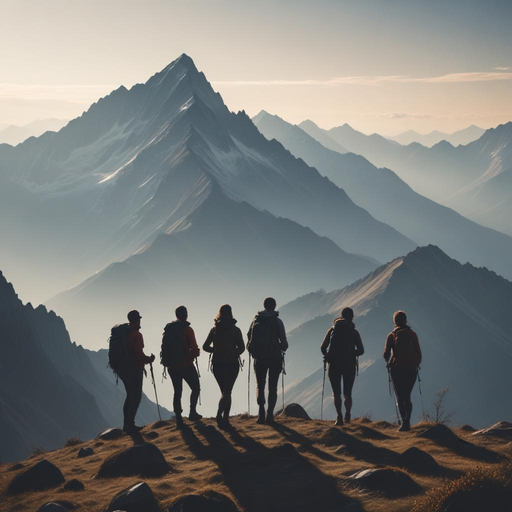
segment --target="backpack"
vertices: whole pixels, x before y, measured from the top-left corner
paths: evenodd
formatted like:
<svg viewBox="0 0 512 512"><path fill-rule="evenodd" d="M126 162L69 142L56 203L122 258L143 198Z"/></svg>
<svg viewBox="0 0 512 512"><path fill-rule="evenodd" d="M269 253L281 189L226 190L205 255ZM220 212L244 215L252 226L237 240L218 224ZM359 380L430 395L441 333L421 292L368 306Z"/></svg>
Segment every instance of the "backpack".
<svg viewBox="0 0 512 512"><path fill-rule="evenodd" d="M213 358L226 361L231 360L237 360L239 355L238 353L234 335L235 333L234 325L230 327L222 327L216 326L212 328L213 342Z"/></svg>
<svg viewBox="0 0 512 512"><path fill-rule="evenodd" d="M128 338L131 330L128 323L116 325L111 329L111 335L109 338L109 346L108 357L109 361L108 365L116 375L126 369L129 364L129 353Z"/></svg>
<svg viewBox="0 0 512 512"><path fill-rule="evenodd" d="M327 361L331 364L356 364L356 359L354 354L355 350L354 335L353 337L354 328L347 328L344 322L338 321L334 325L330 335L330 341L327 352Z"/></svg>
<svg viewBox="0 0 512 512"><path fill-rule="evenodd" d="M166 368L178 368L182 366L185 360L186 355L185 351L184 330L187 324L185 322L175 321L166 325L162 338L161 353L160 352L161 364Z"/></svg>
<svg viewBox="0 0 512 512"><path fill-rule="evenodd" d="M277 316L271 316L257 315L253 322L250 332L250 339L248 340L247 349L254 359L271 359L281 357L281 346L279 342Z"/></svg>
<svg viewBox="0 0 512 512"><path fill-rule="evenodd" d="M404 367L404 366L417 367L419 363L414 334L411 330L412 329L405 328L394 331L393 358L393 364Z"/></svg>

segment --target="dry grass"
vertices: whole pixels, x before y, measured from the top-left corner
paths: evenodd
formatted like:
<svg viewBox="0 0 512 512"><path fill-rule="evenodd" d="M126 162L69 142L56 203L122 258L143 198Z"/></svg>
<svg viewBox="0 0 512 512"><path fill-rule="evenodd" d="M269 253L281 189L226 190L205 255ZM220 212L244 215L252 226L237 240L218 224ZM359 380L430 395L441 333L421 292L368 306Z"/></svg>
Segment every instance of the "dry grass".
<svg viewBox="0 0 512 512"><path fill-rule="evenodd" d="M482 474L488 475L488 480L502 486L505 461L510 461L512 449L504 440L472 439L469 432L458 430L456 435L474 444L463 447L448 447L418 436L425 424L415 426L409 433L399 433L386 422L371 422L367 419L355 420L341 429L333 429L332 423L315 420L307 421L290 418L279 418L276 427L256 425L254 417L240 416L233 419L234 432L220 431L211 419L188 425L183 431L177 431L173 422L163 422L146 427L142 432L144 441L153 443L160 449L172 469L170 473L160 478L126 477L100 480L95 478L103 461L108 457L132 445L135 441L126 436L113 441L86 441L81 444L94 449L94 455L83 459L77 459L78 446L71 446L41 454L24 463L28 467L44 457L59 467L67 480L77 478L85 484L84 492L68 492L57 489L11 497L4 496L5 489L17 471L12 470L13 464L3 464L0 468L0 511L36 511L41 505L55 499L70 501L77 506L77 511L102 512L117 492L143 479L150 486L164 511L184 494L216 491L229 497L244 511L286 511L340 510L348 506L348 510L389 511L427 510L431 503L439 503L450 493L439 489L449 489L461 493L479 479L474 472L460 478L478 465ZM378 467L395 467L397 455L414 446L431 454L442 467L439 475L423 475L408 473L421 488L421 494L392 500L380 495L347 485L347 477L361 470Z"/></svg>
<svg viewBox="0 0 512 512"><path fill-rule="evenodd" d="M64 446L65 447L69 447L76 446L83 443L83 441L78 437L71 437L69 438L68 438Z"/></svg>

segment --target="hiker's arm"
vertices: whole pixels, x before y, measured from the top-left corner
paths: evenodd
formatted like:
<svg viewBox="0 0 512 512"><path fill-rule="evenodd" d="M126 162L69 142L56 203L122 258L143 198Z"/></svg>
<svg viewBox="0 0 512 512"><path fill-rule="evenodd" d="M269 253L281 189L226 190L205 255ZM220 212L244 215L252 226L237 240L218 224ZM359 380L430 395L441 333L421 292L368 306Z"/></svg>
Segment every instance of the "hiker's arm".
<svg viewBox="0 0 512 512"><path fill-rule="evenodd" d="M215 329L211 329L211 330L207 338L202 347L205 352L212 353L214 352L213 343L214 338L213 334Z"/></svg>
<svg viewBox="0 0 512 512"><path fill-rule="evenodd" d="M391 356L391 351L393 343L393 335L394 334L390 333L387 338L384 351L383 356L387 363L388 363Z"/></svg>
<svg viewBox="0 0 512 512"><path fill-rule="evenodd" d="M141 333L136 333L133 340L133 348L135 355L136 360L140 363L141 366L153 362L154 358L153 356L149 356L145 355L143 348L144 348L144 344L143 337Z"/></svg>
<svg viewBox="0 0 512 512"><path fill-rule="evenodd" d="M200 352L196 341L195 334L193 330L189 325L185 330L185 335L187 342L190 354L191 354L193 358L197 358L199 356Z"/></svg>
<svg viewBox="0 0 512 512"><path fill-rule="evenodd" d="M327 350L329 346L330 342L330 338L332 330L332 326L327 332L321 344L321 346L320 348L323 355L326 356L327 354Z"/></svg>
<svg viewBox="0 0 512 512"><path fill-rule="evenodd" d="M247 337L249 343L252 338L252 334L254 323L254 321L252 321L248 331L247 333Z"/></svg>
<svg viewBox="0 0 512 512"><path fill-rule="evenodd" d="M356 346L355 351L355 355L356 357L360 356L364 354L364 348L361 337L358 331L355 331L355 344Z"/></svg>
<svg viewBox="0 0 512 512"><path fill-rule="evenodd" d="M236 337L235 341L238 353L240 356L245 350L245 344L244 342L242 333L240 329L236 329Z"/></svg>
<svg viewBox="0 0 512 512"><path fill-rule="evenodd" d="M289 347L286 335L286 333L283 321L279 318L278 319L278 331L281 348L281 349L284 353L288 348Z"/></svg>
<svg viewBox="0 0 512 512"><path fill-rule="evenodd" d="M418 366L421 364L422 360L422 354L419 342L418 338L415 332L415 338L414 336L415 341L416 349L418 356Z"/></svg>

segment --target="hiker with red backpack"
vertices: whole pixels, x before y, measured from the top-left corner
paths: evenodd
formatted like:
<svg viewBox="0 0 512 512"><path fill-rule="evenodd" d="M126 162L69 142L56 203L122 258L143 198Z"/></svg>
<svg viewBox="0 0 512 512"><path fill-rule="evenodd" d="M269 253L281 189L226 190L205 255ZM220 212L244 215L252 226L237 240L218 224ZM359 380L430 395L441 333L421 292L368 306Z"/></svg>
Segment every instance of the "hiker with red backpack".
<svg viewBox="0 0 512 512"><path fill-rule="evenodd" d="M225 304L220 309L218 314L214 320L214 326L211 330L203 346L203 351L211 353L211 360L212 370L221 392L221 396L218 407L216 418L217 423L220 428L227 429L231 428L229 417L232 401L232 391L240 370L241 363L240 356L245 350L245 346L241 330L236 325L237 321L233 317L231 305Z"/></svg>
<svg viewBox="0 0 512 512"><path fill-rule="evenodd" d="M161 350L161 363L167 371L171 379L174 390L173 406L176 419L176 427L180 429L183 425L181 401L184 381L188 384L191 390L189 420L194 421L200 420L202 416L196 410L200 392L199 374L194 365L194 361L201 354L195 338L195 334L188 321L188 312L186 306L180 306L175 310L176 320L166 325L163 336Z"/></svg>
<svg viewBox="0 0 512 512"><path fill-rule="evenodd" d="M352 391L358 367L358 357L364 354L364 349L360 334L355 328L353 321L354 313L351 308L345 307L341 313L341 317L335 319L333 325L327 332L321 345L321 351L324 356L324 364L328 364L328 374L333 393L333 399L337 414L335 425L340 426L351 421L352 397ZM342 408L342 379L345 410L345 419L343 419Z"/></svg>
<svg viewBox="0 0 512 512"><path fill-rule="evenodd" d="M405 311L396 311L393 316L393 320L396 328L388 335L383 356L386 361L388 369L393 385L398 408L401 418L401 425L398 431L409 431L413 407L411 399L411 394L417 378L419 366L421 363L422 355L417 335L407 324L407 317Z"/></svg>
<svg viewBox="0 0 512 512"><path fill-rule="evenodd" d="M126 397L123 408L124 421L123 430L127 433L132 434L138 432L144 427L135 426L135 418L142 396L144 365L152 363L155 359L155 355L145 356L143 336L140 332L141 326L141 317L138 311L132 310L127 315L129 324L116 325L112 329L109 341L109 365L117 376L122 380L126 391Z"/></svg>
<svg viewBox="0 0 512 512"><path fill-rule="evenodd" d="M257 402L259 406L258 424L274 424L274 411L277 401L277 388L280 375L284 368L283 364L284 354L288 348L285 327L276 310L277 305L274 298L269 297L264 300L264 310L257 313L249 329L247 350L254 359L254 367L257 383ZM268 387L268 405L267 411L265 415L265 390L267 375L269 380Z"/></svg>

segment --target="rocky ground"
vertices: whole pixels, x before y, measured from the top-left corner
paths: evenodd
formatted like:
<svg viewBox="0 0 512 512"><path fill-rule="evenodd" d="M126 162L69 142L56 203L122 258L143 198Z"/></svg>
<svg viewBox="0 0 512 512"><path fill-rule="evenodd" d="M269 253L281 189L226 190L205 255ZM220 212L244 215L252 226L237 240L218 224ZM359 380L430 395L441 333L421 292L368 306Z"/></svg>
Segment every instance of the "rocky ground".
<svg viewBox="0 0 512 512"><path fill-rule="evenodd" d="M254 417L240 416L233 419L233 430L222 431L211 418L188 424L178 431L172 421L157 422L144 428L140 436L130 437L114 428L89 441L71 440L63 449L38 454L23 462L0 465L0 511L92 512L122 510L126 512L177 511L187 512L254 511L312 511L465 510L509 510L512 497L512 472L510 468L512 453L512 425L504 423L477 433L469 426L451 429L443 425L423 423L415 425L409 433L396 433L396 424L359 418L340 429L328 422L281 415L274 426L256 425ZM300 408L291 408L290 413L302 416Z"/></svg>

